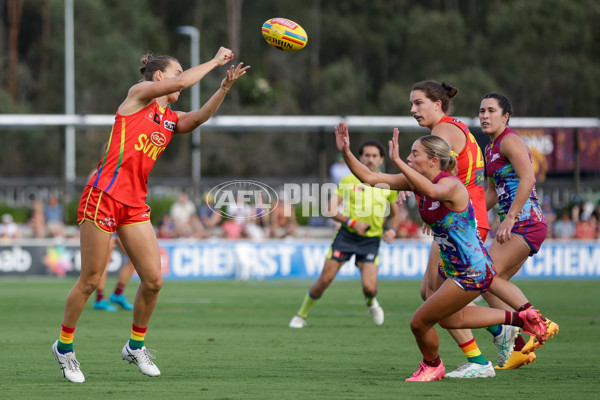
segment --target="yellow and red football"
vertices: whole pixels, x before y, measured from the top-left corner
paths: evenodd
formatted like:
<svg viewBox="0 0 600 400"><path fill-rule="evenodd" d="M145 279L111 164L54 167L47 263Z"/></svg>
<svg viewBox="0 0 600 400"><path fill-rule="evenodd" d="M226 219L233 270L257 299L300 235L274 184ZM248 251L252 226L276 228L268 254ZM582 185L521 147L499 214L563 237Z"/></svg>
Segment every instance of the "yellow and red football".
<svg viewBox="0 0 600 400"><path fill-rule="evenodd" d="M262 27L262 34L266 42L273 47L279 50L292 52L300 50L306 46L308 39L306 32L300 25L293 21L283 18L272 18L265 22Z"/></svg>

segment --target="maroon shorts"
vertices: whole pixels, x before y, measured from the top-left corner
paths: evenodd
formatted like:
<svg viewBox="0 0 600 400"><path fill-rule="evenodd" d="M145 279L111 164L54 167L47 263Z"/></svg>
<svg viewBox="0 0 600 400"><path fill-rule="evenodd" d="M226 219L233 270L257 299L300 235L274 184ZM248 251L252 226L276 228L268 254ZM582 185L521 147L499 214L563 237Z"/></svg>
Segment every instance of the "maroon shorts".
<svg viewBox="0 0 600 400"><path fill-rule="evenodd" d="M532 256L538 252L542 244L546 237L547 233L547 226L544 222L534 221L529 220L527 221L522 221L513 226L512 233L522 236L523 238L530 248L530 256Z"/></svg>
<svg viewBox="0 0 600 400"><path fill-rule="evenodd" d="M115 200L109 195L96 188L90 186L86 186L81 198L78 210L78 223L81 224L85 220L91 221L101 230L108 233L114 233L117 227L148 222L150 221L150 207L146 205L139 207L134 207L126 205Z"/></svg>

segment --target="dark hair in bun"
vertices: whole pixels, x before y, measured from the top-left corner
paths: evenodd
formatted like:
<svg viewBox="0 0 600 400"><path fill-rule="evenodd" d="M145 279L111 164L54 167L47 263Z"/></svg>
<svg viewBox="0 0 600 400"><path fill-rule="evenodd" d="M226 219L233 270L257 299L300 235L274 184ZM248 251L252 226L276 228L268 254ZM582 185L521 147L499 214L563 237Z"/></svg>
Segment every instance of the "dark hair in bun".
<svg viewBox="0 0 600 400"><path fill-rule="evenodd" d="M415 83L413 86L411 91L418 90L424 92L427 98L434 102L440 100L442 104L442 110L445 114L450 115L453 113L453 108L450 100L457 95L459 91L457 88L445 83L440 83L430 80Z"/></svg>

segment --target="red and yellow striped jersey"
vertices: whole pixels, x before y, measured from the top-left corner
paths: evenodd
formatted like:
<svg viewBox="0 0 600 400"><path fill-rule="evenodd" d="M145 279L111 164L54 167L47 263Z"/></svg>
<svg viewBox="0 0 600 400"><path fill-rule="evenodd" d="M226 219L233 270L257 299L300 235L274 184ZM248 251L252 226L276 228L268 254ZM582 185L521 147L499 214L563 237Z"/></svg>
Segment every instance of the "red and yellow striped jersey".
<svg viewBox="0 0 600 400"><path fill-rule="evenodd" d="M466 135L466 144L463 150L459 154L457 158L457 176L466 186L470 196L475 212L478 227L489 230L489 224L486 205L484 184L485 176L485 164L483 154L473 135L465 124L450 116L445 115L437 124L449 123L458 127Z"/></svg>
<svg viewBox="0 0 600 400"><path fill-rule="evenodd" d="M147 183L149 174L158 158L163 152L172 138L178 119L177 114L169 108L164 109L155 102L134 114L126 116L121 115L117 112L109 140L104 153L98 165L96 173L91 177L87 184L103 191L119 202L131 206L144 206L147 195Z"/></svg>

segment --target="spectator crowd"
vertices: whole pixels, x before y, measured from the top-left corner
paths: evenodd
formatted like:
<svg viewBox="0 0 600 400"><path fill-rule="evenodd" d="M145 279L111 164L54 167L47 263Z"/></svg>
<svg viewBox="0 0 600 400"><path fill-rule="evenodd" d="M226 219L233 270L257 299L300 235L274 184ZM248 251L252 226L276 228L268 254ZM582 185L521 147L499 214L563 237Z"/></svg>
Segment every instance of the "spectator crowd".
<svg viewBox="0 0 600 400"><path fill-rule="evenodd" d="M547 238L561 240L571 240L575 239L588 240L600 239L600 224L598 224L600 217L600 200L595 207L591 201L582 201L577 198L574 199L572 206L563 209L556 212L552 206L549 197L545 196L541 205L548 227ZM492 235L499 224L499 220L494 210L490 210L489 215L492 228Z"/></svg>
<svg viewBox="0 0 600 400"><path fill-rule="evenodd" d="M157 226L157 236L162 239L171 238L190 238L203 239L212 238L260 240L272 238L278 238L295 237L299 225L296 219L294 206L282 196L272 210L268 206L260 202L254 204L238 201L231 203L219 210L215 205L215 199L209 191L202 196L202 201L199 207L190 199L187 193L181 192L169 211L163 214Z"/></svg>
<svg viewBox="0 0 600 400"><path fill-rule="evenodd" d="M271 211L270 206L242 203L229 204L221 209L215 208L215 200L210 192L204 194L198 206L192 201L187 193L181 192L168 211L163 214L155 227L158 237L162 239L184 238L195 239L221 238L228 239L248 239L255 240L311 237L301 227L296 218L295 206L281 192L276 207ZM77 227L69 227L64 224L63 206L56 195L51 195L45 203L40 200L34 200L30 209L27 224L16 223L12 214L7 212L2 215L0 221L0 239L41 238L63 238L77 236ZM551 206L550 198L546 196L541 203L548 227L548 238L560 240L584 239L589 240L600 239L600 201L594 206L593 202L575 199L570 207L557 211ZM401 223L397 232L397 239L418 239L425 235L420 221L412 216L407 204L400 204L399 208ZM499 223L496 210L492 209L488 214L492 228L491 239Z"/></svg>

